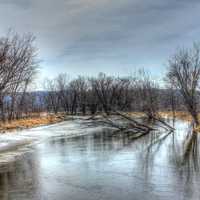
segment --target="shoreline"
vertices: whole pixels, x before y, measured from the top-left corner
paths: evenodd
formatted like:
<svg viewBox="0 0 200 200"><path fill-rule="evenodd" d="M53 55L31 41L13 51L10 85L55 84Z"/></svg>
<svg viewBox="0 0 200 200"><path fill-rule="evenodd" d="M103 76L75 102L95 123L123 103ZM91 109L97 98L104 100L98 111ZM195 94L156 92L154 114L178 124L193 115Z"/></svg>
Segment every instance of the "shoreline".
<svg viewBox="0 0 200 200"><path fill-rule="evenodd" d="M185 111L176 111L174 114L175 114L175 118L176 118L180 120L182 120L186 122L192 122L192 117ZM163 117L173 118L173 113L172 111L166 111L158 113ZM198 117L200 118L200 113Z"/></svg>
<svg viewBox="0 0 200 200"><path fill-rule="evenodd" d="M44 115L38 116L34 116L20 119L12 120L13 121L0 122L0 134L3 134L9 132L20 130L29 129L38 127L42 126L55 124L63 121L67 119L66 118L64 114L46 114Z"/></svg>
<svg viewBox="0 0 200 200"><path fill-rule="evenodd" d="M37 116L33 116L25 118L13 120L12 121L0 122L0 134L3 134L9 132L34 128L42 126L55 124L66 120L69 118L70 120L72 116L71 115L67 115L63 113L54 114L44 113ZM192 120L191 116L187 113L182 111L177 111L176 113L175 111L175 116L177 119L182 120L186 122L192 122ZM170 111L165 111L163 112L159 112L159 115L162 117L167 118L171 118L173 117L173 113ZM131 112L126 114L129 115L133 117L140 117L144 115L142 112ZM80 115L76 115L72 117L80 116ZM89 117L89 115L85 115L88 117ZM199 117L200 119L200 115L199 113Z"/></svg>
<svg viewBox="0 0 200 200"><path fill-rule="evenodd" d="M14 160L16 160L16 158L29 150L29 145L31 146L48 140L62 137L69 138L90 134L97 131L102 131L102 126L97 127L95 126L89 126L83 122L85 118L82 118L84 119L73 117L75 118L68 116L70 117L60 119L60 117L58 121L57 120L50 124L42 124L45 126L36 126L28 129L13 129L13 131L9 131L9 130L4 134L0 134L0 166L5 163L8 163Z"/></svg>

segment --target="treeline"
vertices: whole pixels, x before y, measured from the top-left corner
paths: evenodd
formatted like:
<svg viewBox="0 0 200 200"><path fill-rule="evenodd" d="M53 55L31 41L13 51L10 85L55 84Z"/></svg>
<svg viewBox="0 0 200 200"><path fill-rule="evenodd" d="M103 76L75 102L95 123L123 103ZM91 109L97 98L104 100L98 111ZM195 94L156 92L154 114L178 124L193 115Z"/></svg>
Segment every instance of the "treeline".
<svg viewBox="0 0 200 200"><path fill-rule="evenodd" d="M35 38L30 34L21 35L10 33L5 37L0 38L0 117L2 121L30 116L34 113L48 112L53 113L63 112L72 115L80 114L84 115L89 114L93 115L104 112L107 115L121 111L126 112L132 112L137 111L142 112L150 119L158 118L159 111L171 111L174 113L178 110L186 110L192 117L196 124L198 124L199 98L200 62L200 53L199 48L196 44L190 49L180 49L170 58L167 69L167 72L164 78L165 87L158 82L154 81L149 74L144 71L139 71L133 75L125 77L117 77L111 76L101 73L96 77L84 77L80 76L72 80L65 74L61 74L53 79L46 79L44 82L44 92L28 92L38 70L37 51L34 45Z"/></svg>
<svg viewBox="0 0 200 200"><path fill-rule="evenodd" d="M77 114L94 114L98 112L105 112L108 116L113 110L129 112L136 111L145 112L150 117L159 111L175 109L182 109L180 101L181 101L179 92L170 88L166 89L161 89L157 83L151 80L151 78L144 71L140 71L135 76L123 77L118 77L108 76L105 74L101 73L96 77L79 77L70 81L66 74L61 74L57 77L53 79L46 79L44 85L45 91L48 91L44 97L44 103L48 112L52 112L56 113L61 112L65 112L72 115Z"/></svg>

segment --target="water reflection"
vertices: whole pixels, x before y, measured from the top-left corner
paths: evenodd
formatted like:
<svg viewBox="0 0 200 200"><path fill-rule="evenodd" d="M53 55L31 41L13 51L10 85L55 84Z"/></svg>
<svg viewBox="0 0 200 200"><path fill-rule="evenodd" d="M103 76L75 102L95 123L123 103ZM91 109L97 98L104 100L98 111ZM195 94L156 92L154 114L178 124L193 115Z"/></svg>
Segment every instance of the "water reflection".
<svg viewBox="0 0 200 200"><path fill-rule="evenodd" d="M129 200L136 199L181 199L199 199L200 193L198 186L200 182L199 169L199 135L189 127L177 121L175 125L178 129L174 132L167 132L163 130L153 132L137 139L133 138L131 134L113 134L109 131L104 131L85 136L70 138L61 137L53 138L43 143L36 146L34 152L28 152L16 161L0 168L0 199L14 199L18 200L33 199L56 199L63 200L70 199L74 200L85 199L90 200L103 199L125 199Z"/></svg>
<svg viewBox="0 0 200 200"><path fill-rule="evenodd" d="M16 162L5 165L2 165L0 169L0 199L4 200L11 199L29 199L29 197L36 199L40 196L39 195L37 188L39 184L38 174L37 167L38 165L36 156L35 154L33 155L25 155L25 159L22 160L22 158Z"/></svg>

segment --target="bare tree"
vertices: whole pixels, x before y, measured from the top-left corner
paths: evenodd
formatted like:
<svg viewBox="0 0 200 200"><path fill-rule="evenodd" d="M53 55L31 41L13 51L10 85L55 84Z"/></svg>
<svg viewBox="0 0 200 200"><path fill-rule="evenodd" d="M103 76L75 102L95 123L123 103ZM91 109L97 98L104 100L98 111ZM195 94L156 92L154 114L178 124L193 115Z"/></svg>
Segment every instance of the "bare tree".
<svg viewBox="0 0 200 200"><path fill-rule="evenodd" d="M160 94L159 93L159 85L155 83L155 82L151 80L149 75L143 71L139 71L139 75L136 79L136 87L138 91L139 96L138 100L140 101L140 105L143 112L145 113L149 120L154 119L158 117L159 107Z"/></svg>
<svg viewBox="0 0 200 200"><path fill-rule="evenodd" d="M191 115L196 125L199 125L198 114L197 98L198 94L198 87L200 75L200 51L199 47L195 43L192 49L182 49L177 52L169 61L168 73L167 76L172 85L179 90L184 100L184 104L188 111Z"/></svg>
<svg viewBox="0 0 200 200"><path fill-rule="evenodd" d="M96 78L91 78L90 81L92 89L96 94L99 100L99 102L102 106L103 111L108 115L112 112L118 110L123 110L128 108L128 107L131 103L131 96L129 92L131 86L131 82L129 78L117 78L109 76L104 75L106 74L100 73L98 77Z"/></svg>
<svg viewBox="0 0 200 200"><path fill-rule="evenodd" d="M16 33L10 32L6 37L0 38L0 98L1 120L5 120L4 100L6 96L10 95L12 103L12 108L14 105L16 94L23 87L22 91L24 92L27 88L28 83L32 81L37 71L37 65L38 63L36 59L36 49L33 44L35 39L34 35L29 34L25 34L21 36Z"/></svg>
<svg viewBox="0 0 200 200"><path fill-rule="evenodd" d="M80 109L80 110L84 116L86 113L87 105L87 101L88 87L88 83L86 78L79 76L77 80L76 78L76 83L78 91L78 102Z"/></svg>
<svg viewBox="0 0 200 200"><path fill-rule="evenodd" d="M48 111L51 112L53 111L56 115L58 113L60 106L60 98L57 85L56 80L57 79L46 79L44 82L44 88L47 92L47 94L45 96L45 100L46 106Z"/></svg>
<svg viewBox="0 0 200 200"><path fill-rule="evenodd" d="M100 103L101 103L103 109L106 114L109 115L111 110L111 104L113 109L114 105L112 104L114 100L114 96L115 88L113 83L114 81L113 77L109 77L102 73L101 72L97 78L91 78L90 81L92 87L96 94L98 98Z"/></svg>
<svg viewBox="0 0 200 200"><path fill-rule="evenodd" d="M60 73L56 79L55 78L56 83L57 87L56 85L58 92L58 97L60 100L60 105L62 108L60 109L66 113L70 112L69 111L70 102L69 101L69 79L67 75L68 74L63 73L61 75Z"/></svg>

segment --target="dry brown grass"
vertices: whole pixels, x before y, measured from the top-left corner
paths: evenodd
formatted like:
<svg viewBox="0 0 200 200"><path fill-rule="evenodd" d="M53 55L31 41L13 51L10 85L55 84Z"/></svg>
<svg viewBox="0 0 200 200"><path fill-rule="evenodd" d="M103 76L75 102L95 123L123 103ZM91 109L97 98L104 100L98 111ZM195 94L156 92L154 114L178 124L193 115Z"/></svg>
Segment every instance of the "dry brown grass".
<svg viewBox="0 0 200 200"><path fill-rule="evenodd" d="M131 117L143 117L146 115L144 113L140 112L125 112L127 113L123 113Z"/></svg>
<svg viewBox="0 0 200 200"><path fill-rule="evenodd" d="M188 122L192 122L192 117L186 112L182 112L178 111L180 112L175 112L175 117L178 119ZM160 115L162 116L169 117L173 117L173 113L171 112L161 112ZM194 128L194 131L200 133L200 126L198 126ZM199 122L200 120L200 114L199 112L198 116Z"/></svg>
<svg viewBox="0 0 200 200"><path fill-rule="evenodd" d="M175 116L176 118L184 121L191 122L192 121L192 117L186 112L181 111L177 111L176 113L175 111ZM164 117L173 117L173 112L167 111L163 112L160 112L159 114ZM200 120L200 116L199 114L199 118Z"/></svg>
<svg viewBox="0 0 200 200"><path fill-rule="evenodd" d="M190 122L192 121L192 117L186 112L182 111L179 111L175 112L175 117L178 119L185 121ZM123 114L126 114L131 117L143 117L146 115L142 112L127 112ZM157 113L159 114L159 116L163 117L172 118L173 116L173 112L169 111L165 111ZM200 112L198 116L199 118L200 121Z"/></svg>
<svg viewBox="0 0 200 200"><path fill-rule="evenodd" d="M192 121L192 119L190 115L186 112L180 111L176 112L175 113L175 117L178 119L180 119L184 121ZM164 112L159 112L158 114L163 117L167 117L172 118L173 116L173 112L169 111L162 111ZM141 112L127 112L129 113L125 113L128 114L129 116L136 117L141 117L145 116L145 114ZM199 115L199 120L200 118L200 113Z"/></svg>
<svg viewBox="0 0 200 200"><path fill-rule="evenodd" d="M57 115L51 114L52 115L40 116L36 116L28 118L20 119L11 121L1 122L0 125L0 131L12 130L21 129L30 128L45 125L52 124L60 122L64 120L64 116L61 114Z"/></svg>

